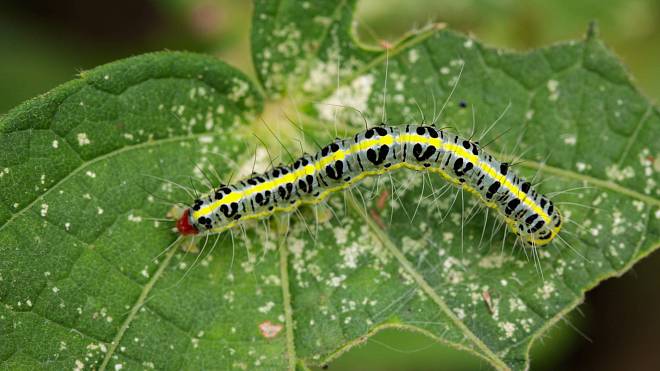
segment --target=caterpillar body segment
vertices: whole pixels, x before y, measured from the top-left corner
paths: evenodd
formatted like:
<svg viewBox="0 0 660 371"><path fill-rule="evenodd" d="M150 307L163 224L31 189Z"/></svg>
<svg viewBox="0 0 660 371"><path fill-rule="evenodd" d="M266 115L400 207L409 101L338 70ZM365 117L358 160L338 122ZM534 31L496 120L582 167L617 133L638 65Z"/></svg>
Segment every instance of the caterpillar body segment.
<svg viewBox="0 0 660 371"><path fill-rule="evenodd" d="M337 139L313 155L306 154L287 166L280 166L231 185L223 185L195 201L176 224L180 234L219 233L227 230L246 220L266 218L274 213L291 211L303 204L316 204L335 192L343 190L368 176L378 175L401 168L438 173L447 181L476 195L483 204L496 210L514 233L530 246L543 246L552 241L560 231L562 220L559 211L548 198L538 193L528 182L514 174L507 163L499 162L473 142L434 127L421 125L387 126L382 125L370 128L345 139Z"/></svg>

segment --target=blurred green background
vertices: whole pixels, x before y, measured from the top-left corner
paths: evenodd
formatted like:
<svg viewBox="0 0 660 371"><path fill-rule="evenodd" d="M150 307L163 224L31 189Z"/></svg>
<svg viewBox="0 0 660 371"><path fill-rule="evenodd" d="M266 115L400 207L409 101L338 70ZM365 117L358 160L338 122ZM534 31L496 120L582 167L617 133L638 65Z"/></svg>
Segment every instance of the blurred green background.
<svg viewBox="0 0 660 371"><path fill-rule="evenodd" d="M253 76L249 50L251 2L246 0L62 0L58 1L2 0L0 8L0 113L4 113L17 104L74 78L78 72L117 59L140 53L165 49L195 51L213 54ZM651 101L656 102L660 92L660 0L522 0L360 0L357 13L358 31L363 42L375 44L383 40L392 41L407 30L432 22L445 22L452 28L472 35L490 45L521 50L538 47L564 40L582 38L589 21L596 20L600 23L601 36L623 61L641 90ZM607 281L589 293L585 303L535 345L532 355L532 369L660 370L660 254L655 253L621 278ZM387 330L370 339L366 344L350 351L328 367L332 370L460 370L489 369L488 365L416 334Z"/></svg>

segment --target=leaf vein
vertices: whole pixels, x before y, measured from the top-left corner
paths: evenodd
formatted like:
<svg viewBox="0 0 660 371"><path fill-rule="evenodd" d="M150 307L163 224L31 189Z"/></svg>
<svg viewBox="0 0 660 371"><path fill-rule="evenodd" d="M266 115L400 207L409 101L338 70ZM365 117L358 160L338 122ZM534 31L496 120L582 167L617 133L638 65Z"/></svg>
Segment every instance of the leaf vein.
<svg viewBox="0 0 660 371"><path fill-rule="evenodd" d="M120 343L126 331L132 322L137 316L139 310L145 302L149 293L159 278L161 277L164 270L169 264L177 250L176 246L172 246L159 266L156 272L144 287L124 322L122 324L119 330L111 343L104 359L99 369L100 371L104 371Z"/></svg>
<svg viewBox="0 0 660 371"><path fill-rule="evenodd" d="M447 304L414 268L403 254L385 234L379 228L370 217L361 210L354 198L349 197L349 203L351 206L367 224L372 232L386 247L390 253L394 256L405 271L412 276L414 280L420 287L438 306L452 321L455 326L462 331L465 338L471 342L479 351L472 351L477 355L487 360L497 368L508 370L509 368L495 353L470 330L466 324L460 321L452 311L448 308Z"/></svg>

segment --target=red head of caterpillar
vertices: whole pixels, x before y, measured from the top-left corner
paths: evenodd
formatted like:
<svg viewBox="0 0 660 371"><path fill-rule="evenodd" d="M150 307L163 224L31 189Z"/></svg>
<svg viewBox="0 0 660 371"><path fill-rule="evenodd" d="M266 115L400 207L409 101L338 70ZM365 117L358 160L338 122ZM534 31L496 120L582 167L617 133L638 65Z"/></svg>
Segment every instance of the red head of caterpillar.
<svg viewBox="0 0 660 371"><path fill-rule="evenodd" d="M262 174L257 174L232 185L223 186L196 200L191 208L186 210L177 223L177 228L182 235L201 233L219 233L227 230L246 220L262 219L278 212L290 212L302 204L316 204L334 192L342 190L369 176L381 174L401 168L438 173L449 182L474 194L487 206L496 209L498 214L524 243L530 246L543 246L552 241L560 231L562 222L560 213L550 200L534 190L530 183L510 171L508 164L496 160L473 142L431 126L408 125L404 126L381 126L370 128L346 139L338 139L324 147L314 155L304 155L288 166L280 166Z"/></svg>
<svg viewBox="0 0 660 371"><path fill-rule="evenodd" d="M190 213L190 209L186 209L176 223L176 227L179 233L184 236L189 235L193 235L199 233L199 231L191 222Z"/></svg>

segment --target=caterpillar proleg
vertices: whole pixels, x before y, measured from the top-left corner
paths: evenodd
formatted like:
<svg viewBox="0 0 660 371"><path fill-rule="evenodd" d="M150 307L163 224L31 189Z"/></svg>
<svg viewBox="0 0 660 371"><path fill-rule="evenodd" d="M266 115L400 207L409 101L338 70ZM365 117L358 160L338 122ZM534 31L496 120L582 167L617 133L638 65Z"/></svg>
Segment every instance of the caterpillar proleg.
<svg viewBox="0 0 660 371"><path fill-rule="evenodd" d="M495 209L511 230L528 246L542 246L551 242L560 231L562 222L561 214L549 198L537 192L531 184L515 174L507 163L496 160L476 143L432 126L416 125L394 126L379 125L365 130L348 139L337 139L313 155L305 154L289 165L276 167L262 174L254 174L249 178L230 185L221 185L209 193L195 200L177 222L177 230L183 235L219 233L234 227L247 220L264 219L275 213L293 211L301 205L319 203L333 193L351 186L366 177L382 174L401 168L438 173L449 183L466 190L478 197L485 206Z"/></svg>

